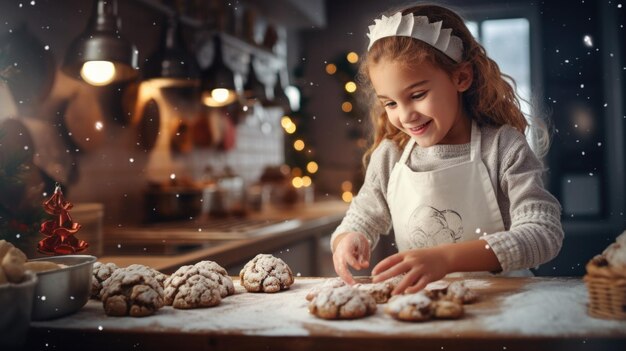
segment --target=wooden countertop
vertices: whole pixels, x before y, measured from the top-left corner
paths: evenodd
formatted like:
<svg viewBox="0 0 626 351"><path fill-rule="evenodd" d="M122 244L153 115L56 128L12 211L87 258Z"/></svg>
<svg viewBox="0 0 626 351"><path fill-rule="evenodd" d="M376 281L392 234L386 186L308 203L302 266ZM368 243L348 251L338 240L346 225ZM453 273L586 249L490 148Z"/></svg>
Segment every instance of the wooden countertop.
<svg viewBox="0 0 626 351"><path fill-rule="evenodd" d="M622 350L626 342L626 321L594 319L586 314L587 292L580 278L498 278L465 279L466 285L480 295L479 302L466 306L466 315L460 320L441 320L413 323L397 321L384 314L384 305L379 305L376 314L362 319L347 321L330 321L318 319L308 313L306 295L311 288L322 283L326 278L297 278L291 289L275 294L246 293L236 280L237 293L224 299L219 306L205 309L181 310L165 307L152 316L142 318L106 317L100 302L91 300L76 314L56 320L32 323L27 344L32 349L55 348L60 350L73 345L82 349L126 349L167 350L182 349L205 350L269 349L274 350L370 350L374 349L397 350L431 349L436 350Z"/></svg>
<svg viewBox="0 0 626 351"><path fill-rule="evenodd" d="M196 244L198 248L184 253L176 254L155 254L149 251L127 255L120 255L110 251L97 259L102 262L112 262L123 268L131 264L144 264L166 273L171 273L181 266L187 264L193 264L201 260L209 259L219 262L222 266L227 266L244 257L252 257L261 252L265 252L292 243L308 239L312 235L330 234L346 213L348 205L342 201L328 200L281 210L266 211L252 214L242 219L218 220L211 220L204 218L181 223L162 223L131 227L109 228L105 229L105 243L117 245L121 248L132 245L138 246ZM228 223L235 225L235 229L224 229ZM238 227L243 229L236 229L237 221L243 224ZM310 231L318 228L325 233Z"/></svg>

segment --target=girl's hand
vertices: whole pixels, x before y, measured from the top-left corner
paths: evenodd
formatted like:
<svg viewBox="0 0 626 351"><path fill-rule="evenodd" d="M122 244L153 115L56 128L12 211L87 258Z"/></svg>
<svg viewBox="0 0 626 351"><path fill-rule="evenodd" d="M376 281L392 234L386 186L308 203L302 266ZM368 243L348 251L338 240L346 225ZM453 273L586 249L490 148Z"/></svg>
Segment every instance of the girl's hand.
<svg viewBox="0 0 626 351"><path fill-rule="evenodd" d="M334 267L336 272L342 280L351 285L356 284L347 266L348 265L357 270L364 269L369 267L370 251L370 245L364 234L356 232L349 232L344 234L343 234L334 250L333 257Z"/></svg>
<svg viewBox="0 0 626 351"><path fill-rule="evenodd" d="M449 262L440 247L431 247L433 248L414 249L395 254L388 257L375 266L372 273L374 275L373 282L379 282L401 274L406 273L404 277L392 292L393 295L404 293L412 293L420 291L429 283L440 279L449 273Z"/></svg>

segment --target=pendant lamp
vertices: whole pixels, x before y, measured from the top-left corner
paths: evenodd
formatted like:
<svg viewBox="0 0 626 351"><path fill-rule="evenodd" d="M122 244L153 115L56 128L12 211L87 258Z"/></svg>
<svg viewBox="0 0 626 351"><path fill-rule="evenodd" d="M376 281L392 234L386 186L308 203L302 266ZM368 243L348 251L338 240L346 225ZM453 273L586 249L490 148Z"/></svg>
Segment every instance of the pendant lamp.
<svg viewBox="0 0 626 351"><path fill-rule="evenodd" d="M277 78L273 90L268 91L272 94L267 94L269 101L264 105L269 106L273 106L282 108L285 113L291 112L291 109L289 97L286 95L282 85L280 70L277 74Z"/></svg>
<svg viewBox="0 0 626 351"><path fill-rule="evenodd" d="M265 100L265 87L263 83L258 80L254 67L254 57L250 57L247 76L246 81L244 85L244 96L248 104L253 104L256 102L261 102Z"/></svg>
<svg viewBox="0 0 626 351"><path fill-rule="evenodd" d="M159 48L149 57L143 67L143 76L145 80L150 80L157 81L162 86L191 86L199 84L200 74L200 70L194 56L186 49L179 20L177 16L169 16L164 24Z"/></svg>
<svg viewBox="0 0 626 351"><path fill-rule="evenodd" d="M92 15L84 32L71 43L65 57L63 71L71 77L84 80L92 85L101 86L116 82L131 80L137 76L137 60L138 52L134 45L120 35L120 20L117 14L117 0L95 0Z"/></svg>
<svg viewBox="0 0 626 351"><path fill-rule="evenodd" d="M234 103L237 99L234 73L230 68L226 66L223 60L222 39L219 35L215 35L213 39L213 59L209 67L202 73L202 101L205 105L213 107L222 107Z"/></svg>

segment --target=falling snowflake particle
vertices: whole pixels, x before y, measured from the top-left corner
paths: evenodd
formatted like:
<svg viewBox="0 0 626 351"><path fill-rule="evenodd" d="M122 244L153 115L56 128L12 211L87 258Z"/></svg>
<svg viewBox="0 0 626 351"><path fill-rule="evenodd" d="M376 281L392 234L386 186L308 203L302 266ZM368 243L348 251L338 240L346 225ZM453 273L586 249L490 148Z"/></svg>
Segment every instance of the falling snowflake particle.
<svg viewBox="0 0 626 351"><path fill-rule="evenodd" d="M589 47L593 47L593 41L591 36L587 35L586 34L583 38L583 43L584 41L585 46Z"/></svg>

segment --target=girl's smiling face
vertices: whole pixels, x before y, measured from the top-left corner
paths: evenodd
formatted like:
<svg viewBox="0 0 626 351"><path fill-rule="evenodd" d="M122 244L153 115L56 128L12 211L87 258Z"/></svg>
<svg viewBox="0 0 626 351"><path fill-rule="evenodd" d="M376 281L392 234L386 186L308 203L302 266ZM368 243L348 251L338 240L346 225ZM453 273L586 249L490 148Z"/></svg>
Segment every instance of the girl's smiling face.
<svg viewBox="0 0 626 351"><path fill-rule="evenodd" d="M416 66L387 59L383 59L369 68L369 74L373 87L380 102L384 108L390 121L393 125L413 138L420 147L427 147L438 144L461 144L469 142L470 138L471 124L470 120L463 110L460 93L468 89L472 82L471 68L466 65L461 67L452 75L428 62L424 62Z"/></svg>

